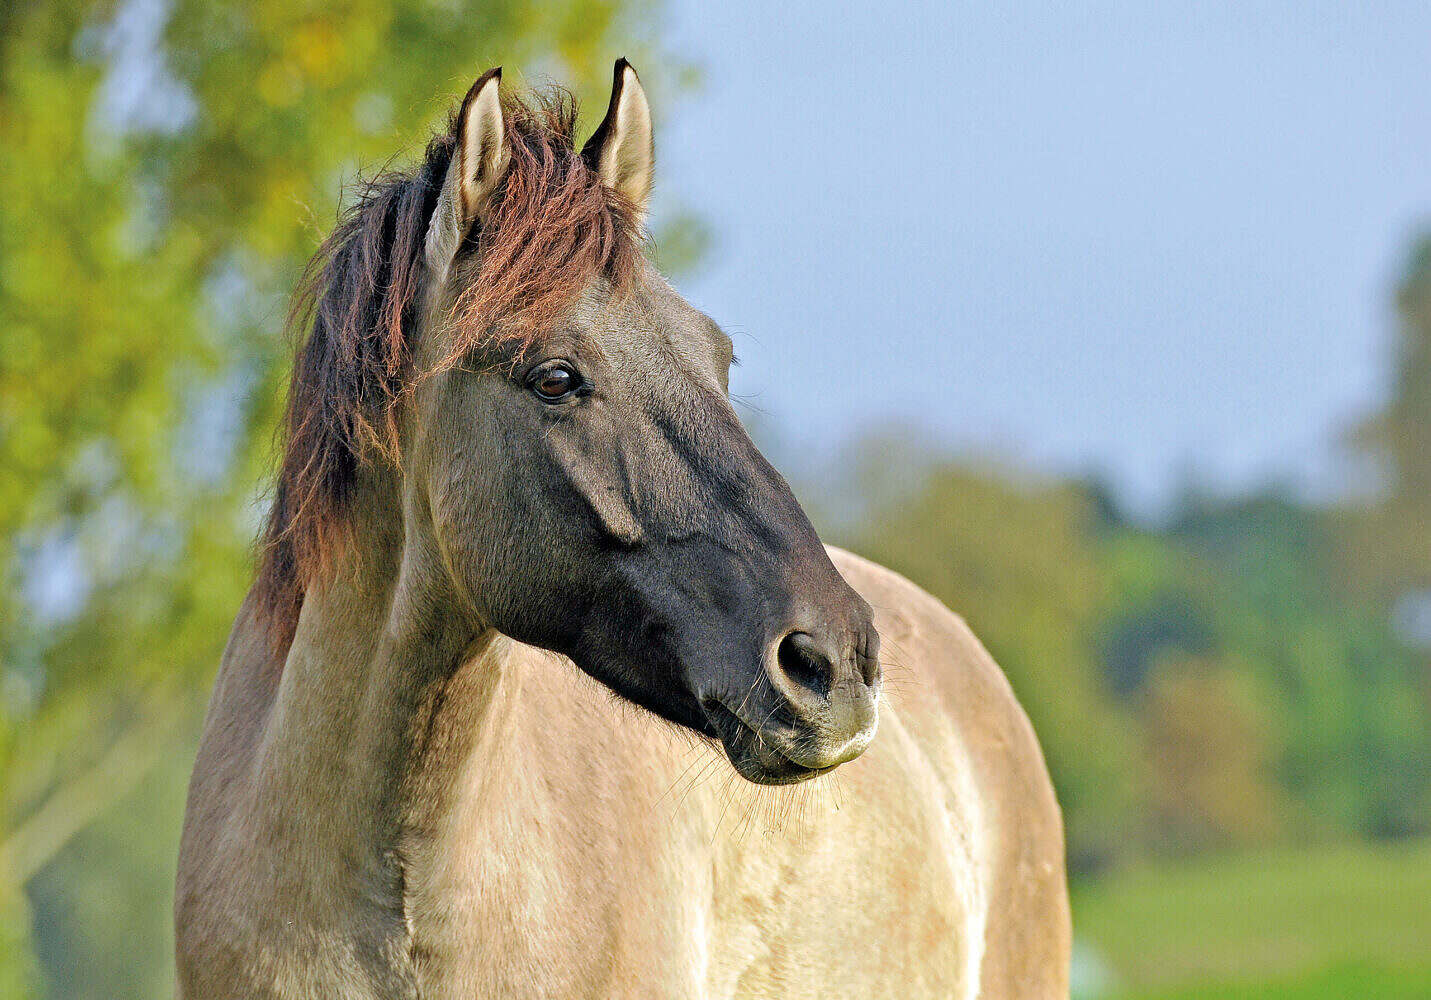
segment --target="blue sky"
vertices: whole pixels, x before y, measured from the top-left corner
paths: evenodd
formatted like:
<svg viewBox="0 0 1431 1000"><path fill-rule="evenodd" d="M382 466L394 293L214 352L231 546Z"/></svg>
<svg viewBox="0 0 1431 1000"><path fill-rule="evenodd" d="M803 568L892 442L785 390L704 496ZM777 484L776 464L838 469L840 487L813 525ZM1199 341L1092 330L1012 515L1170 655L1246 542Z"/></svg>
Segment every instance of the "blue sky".
<svg viewBox="0 0 1431 1000"><path fill-rule="evenodd" d="M898 418L934 440L1052 472L1102 470L1140 507L1155 508L1188 473L1226 490L1278 478L1320 493L1348 486L1335 438L1382 393L1391 325L1390 292L1410 238L1431 213L1431 5L1317 3L1080 5L828 4L676 0L674 44L704 67L704 88L674 101L659 92L660 72L643 74L667 122L657 137L661 193L704 214L718 240L707 265L681 288L732 332L743 361L732 388L793 450L824 454L862 425Z"/></svg>

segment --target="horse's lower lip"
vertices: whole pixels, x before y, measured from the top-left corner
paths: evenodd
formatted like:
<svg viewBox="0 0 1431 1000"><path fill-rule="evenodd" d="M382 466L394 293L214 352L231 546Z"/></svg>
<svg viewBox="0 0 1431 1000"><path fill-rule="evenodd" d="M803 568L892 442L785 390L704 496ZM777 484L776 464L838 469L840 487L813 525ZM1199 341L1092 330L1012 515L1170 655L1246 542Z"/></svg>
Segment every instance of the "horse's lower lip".
<svg viewBox="0 0 1431 1000"><path fill-rule="evenodd" d="M710 721L733 766L742 777L759 784L778 785L797 783L832 771L838 764L813 769L797 763L762 739L754 729L718 700L710 700L706 706L708 716L715 715ZM743 750L740 746L743 738L746 746Z"/></svg>

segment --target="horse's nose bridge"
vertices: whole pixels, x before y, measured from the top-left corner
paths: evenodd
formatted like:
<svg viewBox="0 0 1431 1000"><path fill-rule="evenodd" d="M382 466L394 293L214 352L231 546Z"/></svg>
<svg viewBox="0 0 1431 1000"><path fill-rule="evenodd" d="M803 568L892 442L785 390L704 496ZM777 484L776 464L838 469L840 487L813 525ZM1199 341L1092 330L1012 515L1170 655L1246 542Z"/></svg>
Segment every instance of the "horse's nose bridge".
<svg viewBox="0 0 1431 1000"><path fill-rule="evenodd" d="M868 700L879 683L878 642L869 605L840 575L794 492L747 435L725 398L708 400L700 422L666 426L667 440L691 470L693 481L702 484L691 498L690 516L728 553L744 579L745 614L760 615L765 633L764 671L773 687L788 702L813 718L830 719L836 702Z"/></svg>

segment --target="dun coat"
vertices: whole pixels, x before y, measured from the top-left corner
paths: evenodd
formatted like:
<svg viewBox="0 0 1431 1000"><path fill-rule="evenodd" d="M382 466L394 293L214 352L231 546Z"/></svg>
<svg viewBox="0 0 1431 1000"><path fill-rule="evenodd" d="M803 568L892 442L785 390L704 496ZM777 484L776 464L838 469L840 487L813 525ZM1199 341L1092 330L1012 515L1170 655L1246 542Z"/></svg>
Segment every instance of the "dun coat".
<svg viewBox="0 0 1431 1000"><path fill-rule="evenodd" d="M960 619L895 573L821 544L788 488L747 438L726 397L731 340L645 264L639 238L652 180L651 116L636 73L618 61L608 115L580 152L573 142L575 111L561 96L502 97L499 70L480 77L416 169L374 181L318 255L296 300L295 322L304 332L293 369L284 452L257 581L239 614L221 665L189 793L176 900L179 991L182 998L945 997L1066 998L1070 939L1060 816L1036 740L1003 676Z"/></svg>

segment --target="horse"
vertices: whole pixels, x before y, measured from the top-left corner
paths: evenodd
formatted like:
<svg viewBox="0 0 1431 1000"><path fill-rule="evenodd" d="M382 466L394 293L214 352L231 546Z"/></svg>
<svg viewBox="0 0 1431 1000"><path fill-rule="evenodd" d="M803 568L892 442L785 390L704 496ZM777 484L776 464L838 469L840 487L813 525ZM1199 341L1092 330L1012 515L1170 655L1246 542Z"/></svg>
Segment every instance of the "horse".
<svg viewBox="0 0 1431 1000"><path fill-rule="evenodd" d="M499 68L480 76L414 168L376 176L315 255L293 300L297 343L273 499L257 548L258 570L222 656L189 788L175 895L178 992L186 998L889 997L1067 998L1071 938L1060 813L1034 732L998 667L960 618L896 573L822 543L788 486L748 438L728 398L732 340L648 263L642 242L654 164L651 111L636 72L619 60L605 119L578 151L575 102L562 91L504 93Z"/></svg>

